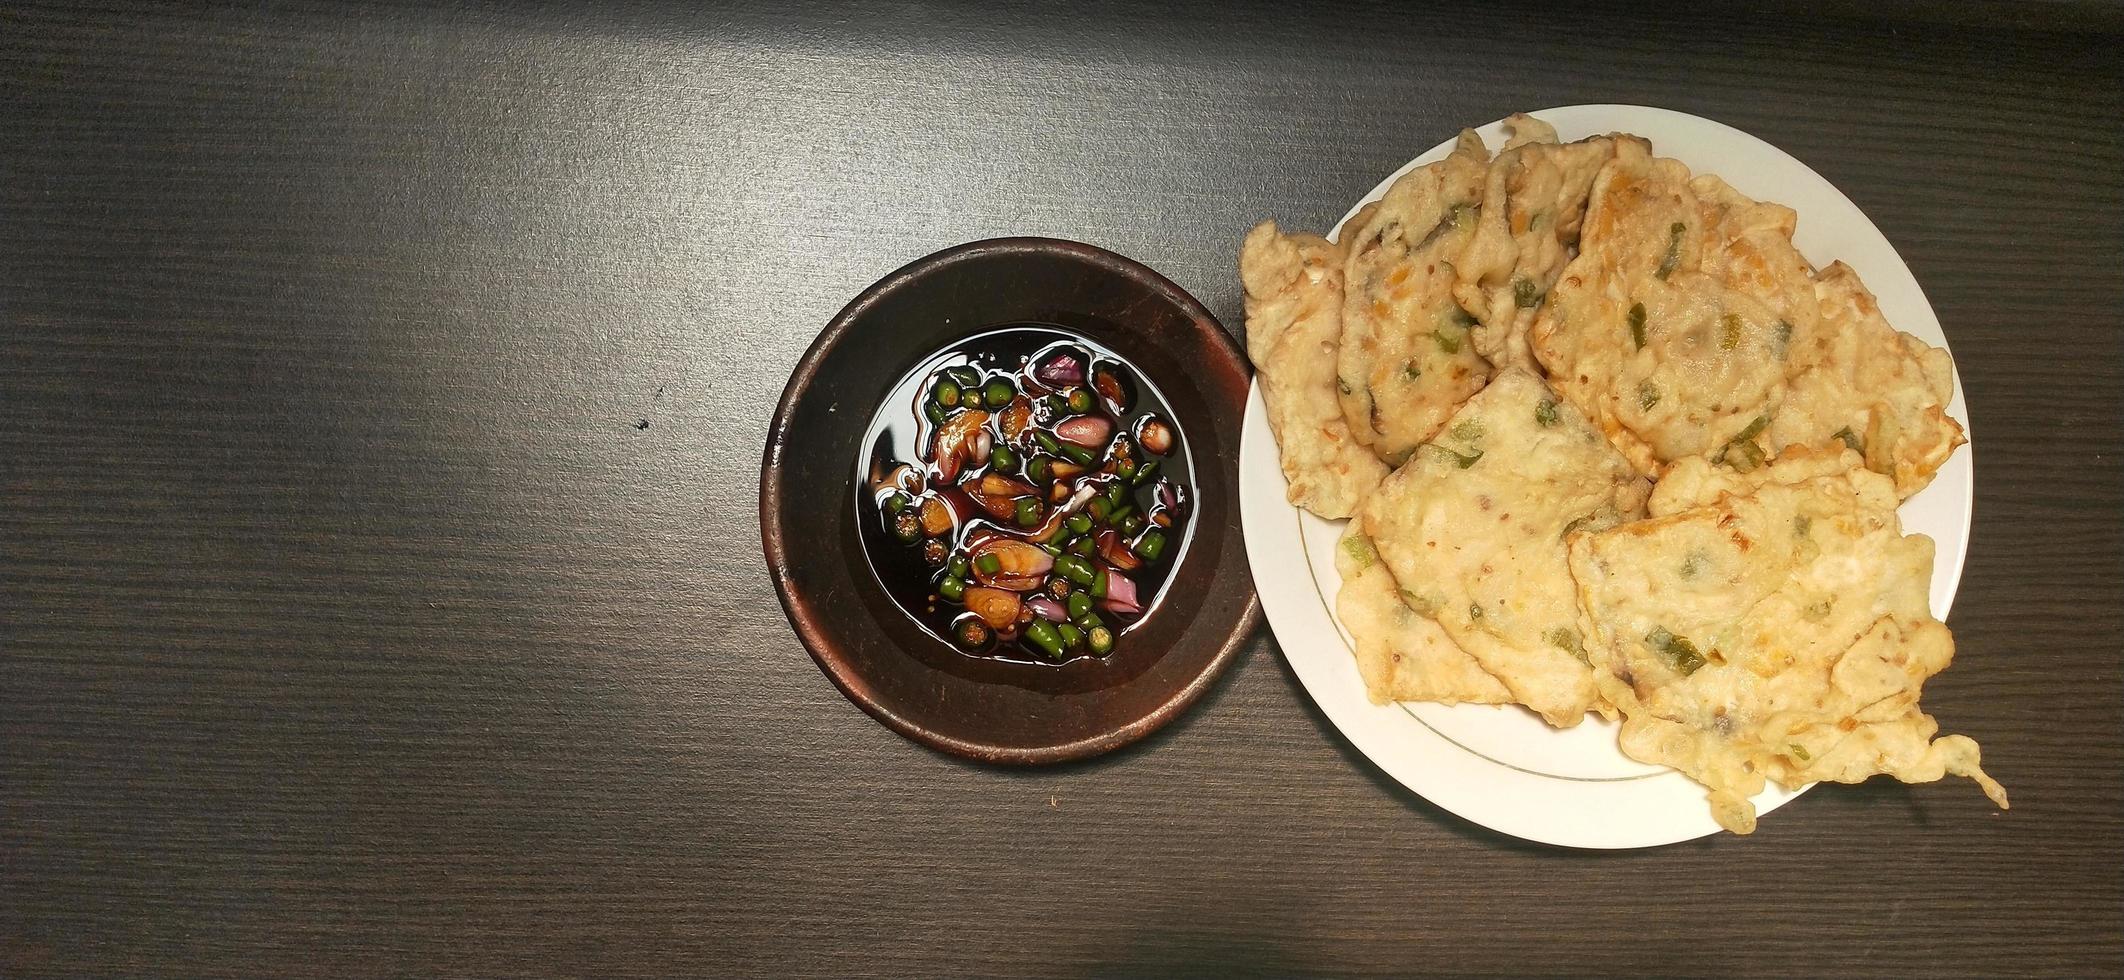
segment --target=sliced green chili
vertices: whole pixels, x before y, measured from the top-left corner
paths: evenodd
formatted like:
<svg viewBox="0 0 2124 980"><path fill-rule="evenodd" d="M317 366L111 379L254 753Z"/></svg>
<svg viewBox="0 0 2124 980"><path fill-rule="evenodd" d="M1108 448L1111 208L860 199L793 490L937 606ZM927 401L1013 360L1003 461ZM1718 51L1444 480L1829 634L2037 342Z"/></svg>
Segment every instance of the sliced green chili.
<svg viewBox="0 0 2124 980"><path fill-rule="evenodd" d="M1052 625L1041 619L1034 619L1026 628L1024 634L1025 639L1048 657L1058 659L1063 655L1064 649L1062 638Z"/></svg>
<svg viewBox="0 0 2124 980"><path fill-rule="evenodd" d="M1055 570L1078 585L1091 586L1097 575L1096 569L1081 556L1066 554L1055 560Z"/></svg>
<svg viewBox="0 0 2124 980"><path fill-rule="evenodd" d="M1112 650L1114 643L1114 638L1111 630L1104 625L1090 627L1087 631L1086 636L1087 644L1092 653L1103 656Z"/></svg>
<svg viewBox="0 0 2124 980"><path fill-rule="evenodd" d="M1546 632L1545 638L1548 643L1570 654L1582 662L1589 662L1589 658L1584 648L1581 635L1574 627L1555 627Z"/></svg>
<svg viewBox="0 0 2124 980"><path fill-rule="evenodd" d="M1670 238L1666 252L1655 274L1656 278L1665 281L1678 265L1681 253L1682 236L1686 230L1686 223L1676 221L1669 228Z"/></svg>
<svg viewBox="0 0 2124 980"><path fill-rule="evenodd" d="M1545 295L1531 279L1523 278L1516 278L1513 284L1513 291L1516 304L1519 308L1528 309L1536 307Z"/></svg>
<svg viewBox="0 0 2124 980"><path fill-rule="evenodd" d="M1459 469L1468 469L1483 457L1484 453L1482 449L1473 449L1467 454L1461 454L1445 446L1433 443L1431 448L1453 462Z"/></svg>
<svg viewBox="0 0 2124 980"><path fill-rule="evenodd" d="M1657 627L1644 638L1652 648L1671 669L1684 676L1692 674L1707 662L1694 644L1685 638L1677 636L1663 627Z"/></svg>
<svg viewBox="0 0 2124 980"><path fill-rule="evenodd" d="M1847 426L1834 433L1833 437L1843 442L1846 446L1862 455L1864 454L1864 448L1862 440L1854 434L1852 430Z"/></svg>

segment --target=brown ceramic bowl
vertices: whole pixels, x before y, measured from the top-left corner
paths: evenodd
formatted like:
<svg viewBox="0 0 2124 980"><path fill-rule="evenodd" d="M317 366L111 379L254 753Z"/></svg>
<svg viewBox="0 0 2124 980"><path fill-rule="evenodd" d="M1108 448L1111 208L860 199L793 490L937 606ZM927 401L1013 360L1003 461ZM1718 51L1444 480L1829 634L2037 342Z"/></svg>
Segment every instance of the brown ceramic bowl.
<svg viewBox="0 0 2124 980"><path fill-rule="evenodd" d="M1094 756L1139 739L1187 709L1235 657L1260 614L1240 536L1237 449L1249 384L1248 364L1232 338L1197 300L1142 264L1093 246L1053 239L1010 238L967 243L918 260L870 286L830 322L795 369L774 416L763 459L760 513L767 562L792 625L820 668L849 699L901 734L937 749L989 762L1034 764ZM1155 609L1119 640L1113 655L1054 666L968 657L930 634L899 606L878 580L864 552L857 521L855 477L864 434L878 406L909 368L938 351L996 326L1028 322L1058 325L1122 355L1162 391L1194 459L1194 530Z"/></svg>

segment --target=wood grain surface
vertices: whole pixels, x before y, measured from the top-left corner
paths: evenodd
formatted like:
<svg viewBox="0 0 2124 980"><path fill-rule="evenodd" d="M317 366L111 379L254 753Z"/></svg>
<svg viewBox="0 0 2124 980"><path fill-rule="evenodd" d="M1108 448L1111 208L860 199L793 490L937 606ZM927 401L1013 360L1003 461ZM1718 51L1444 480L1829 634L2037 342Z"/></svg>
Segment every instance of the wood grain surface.
<svg viewBox="0 0 2124 980"><path fill-rule="evenodd" d="M0 9L0 975L1006 975L1600 971L1717 974L2111 973L2124 968L2124 592L2122 112L2116 8L2052 3L1929 16L1922 4L1412 7L959 5L919 2L826 5L28 5ZM1455 130L1524 108L1609 100L1666 106L1730 122L1792 152L1848 193L1898 246L1933 300L1958 358L1976 434L1977 511L1953 619L1960 654L1925 699L1947 728L1976 736L2016 807L1996 813L1970 784L1828 786L1765 819L1759 832L1637 853L1580 854L1517 843L1450 817L1374 770L1312 708L1266 633L1193 713L1133 750L1069 768L1006 772L944 758L892 735L841 699L795 642L761 563L755 479L770 409L801 350L849 295L906 260L969 238L1025 233L1088 240L1150 263L1240 327L1236 243L1257 219L1322 229L1383 174Z"/></svg>

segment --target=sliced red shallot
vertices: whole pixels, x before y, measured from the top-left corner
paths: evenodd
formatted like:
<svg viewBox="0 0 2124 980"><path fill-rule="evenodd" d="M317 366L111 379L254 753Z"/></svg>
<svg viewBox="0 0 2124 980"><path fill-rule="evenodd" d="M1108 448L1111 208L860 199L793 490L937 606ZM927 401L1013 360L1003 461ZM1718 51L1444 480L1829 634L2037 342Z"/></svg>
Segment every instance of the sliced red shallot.
<svg viewBox="0 0 2124 980"><path fill-rule="evenodd" d="M964 592L964 603L966 607L980 617L990 628L1000 631L1012 626L1017 622L1021 608L1021 599L1016 593L998 588L972 587Z"/></svg>
<svg viewBox="0 0 2124 980"><path fill-rule="evenodd" d="M1141 615L1143 609L1138 601L1136 586L1134 582L1117 571L1105 570L1107 594L1100 604L1102 608L1109 612L1132 617Z"/></svg>
<svg viewBox="0 0 2124 980"><path fill-rule="evenodd" d="M983 585L1019 592L1037 589L1053 566L1054 558L1037 546L1011 538L997 537L978 544L969 553L971 569L976 580ZM983 570L992 555L996 559L994 570Z"/></svg>
<svg viewBox="0 0 2124 980"><path fill-rule="evenodd" d="M1038 494L1037 489L1030 484L991 472L975 480L970 480L963 488L976 503L991 516L1000 520L1011 518L1015 512L1017 498Z"/></svg>
<svg viewBox="0 0 2124 980"><path fill-rule="evenodd" d="M951 506L938 497L925 497L920 505L919 518L923 533L929 537L939 537L951 531L957 522Z"/></svg>
<svg viewBox="0 0 2124 980"><path fill-rule="evenodd" d="M999 427L1004 439L1012 445L1017 445L1031 421L1032 411L1030 402L1025 395L1019 394L1000 412Z"/></svg>
<svg viewBox="0 0 2124 980"><path fill-rule="evenodd" d="M1186 502L1186 493L1184 489L1168 481L1160 481L1157 487L1156 498L1159 505L1168 511L1179 512L1184 509Z"/></svg>
<svg viewBox="0 0 2124 980"><path fill-rule="evenodd" d="M1137 439L1146 450L1158 456L1165 456L1171 453L1174 447L1174 434L1171 428L1162 421L1153 416L1147 416L1139 425L1137 431Z"/></svg>
<svg viewBox="0 0 2124 980"><path fill-rule="evenodd" d="M1085 379L1084 361L1074 353L1063 351L1049 357L1035 368L1034 375L1041 382L1053 388L1083 384Z"/></svg>
<svg viewBox="0 0 2124 980"><path fill-rule="evenodd" d="M969 458L977 440L988 435L985 426L989 416L986 411L970 410L953 417L938 428L933 444L931 458L941 482L955 483L959 472Z"/></svg>
<svg viewBox="0 0 2124 980"><path fill-rule="evenodd" d="M1067 611L1064 606L1048 596L1042 595L1026 600L1026 604L1035 615L1052 622L1062 622L1068 619Z"/></svg>
<svg viewBox="0 0 2124 980"><path fill-rule="evenodd" d="M1126 414L1133 401L1131 390L1114 369L1102 363L1094 369L1092 376L1092 387L1098 394L1109 412L1117 415Z"/></svg>
<svg viewBox="0 0 2124 980"><path fill-rule="evenodd" d="M1099 531L1096 538L1098 551L1101 557L1123 571L1133 571L1141 568L1141 561L1113 529L1107 528Z"/></svg>
<svg viewBox="0 0 2124 980"><path fill-rule="evenodd" d="M1063 441L1088 449L1096 449L1104 447L1112 436L1113 424L1102 416L1079 416L1064 421L1055 426L1055 435Z"/></svg>

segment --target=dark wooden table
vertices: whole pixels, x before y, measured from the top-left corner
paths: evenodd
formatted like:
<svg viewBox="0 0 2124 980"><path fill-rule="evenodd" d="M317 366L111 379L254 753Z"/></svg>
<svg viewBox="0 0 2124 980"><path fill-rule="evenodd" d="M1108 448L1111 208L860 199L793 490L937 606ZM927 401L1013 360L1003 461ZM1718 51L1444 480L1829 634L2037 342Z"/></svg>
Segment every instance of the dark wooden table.
<svg viewBox="0 0 2124 980"><path fill-rule="evenodd" d="M1287 7L1069 10L913 2L854 7L455 6L439 11L274 2L200 11L36 5L0 11L0 974L1053 974L1414 971L1775 973L2094 972L2124 967L2123 541L2121 20L2109 6L1687 9L1343 9L1301 21ZM1795 153L1852 196L1899 247L1934 301L1958 357L1978 444L1975 535L1953 620L1960 657L1926 692L1946 727L1977 736L2016 809L1997 814L1971 785L1826 787L1763 822L1760 833L1622 855L1569 853L1506 840L1431 807L1369 766L1310 705L1266 633L1193 713L1139 747L1080 766L1005 772L943 758L888 733L836 694L787 628L760 558L755 479L768 416L789 370L822 323L856 290L904 261L963 239L1030 232L1097 242L1156 265L1239 328L1236 243L1260 217L1321 229L1381 175L1454 130L1524 108L1605 100L1671 106L1733 123Z"/></svg>

